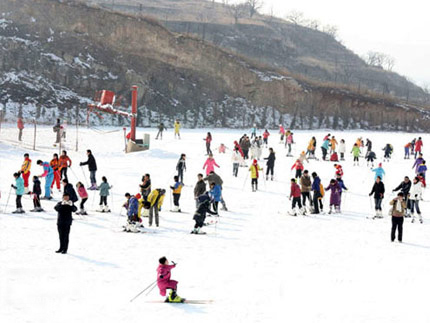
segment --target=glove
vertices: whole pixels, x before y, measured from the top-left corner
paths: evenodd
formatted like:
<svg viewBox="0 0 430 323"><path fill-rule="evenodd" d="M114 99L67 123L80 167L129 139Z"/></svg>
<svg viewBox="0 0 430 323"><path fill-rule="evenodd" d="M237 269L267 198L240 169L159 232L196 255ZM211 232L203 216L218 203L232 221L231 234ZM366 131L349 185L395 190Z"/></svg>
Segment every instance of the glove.
<svg viewBox="0 0 430 323"><path fill-rule="evenodd" d="M173 265L174 265L178 264L173 261L171 261Z"/></svg>
<svg viewBox="0 0 430 323"><path fill-rule="evenodd" d="M17 187L15 185L11 184L11 187L15 189L17 189Z"/></svg>
<svg viewBox="0 0 430 323"><path fill-rule="evenodd" d="M80 162L80 166L83 166L83 164L84 163Z"/></svg>
<svg viewBox="0 0 430 323"><path fill-rule="evenodd" d="M370 196L373 194L369 193L369 197Z"/></svg>
<svg viewBox="0 0 430 323"><path fill-rule="evenodd" d="M162 279L165 277L162 275L158 276Z"/></svg>

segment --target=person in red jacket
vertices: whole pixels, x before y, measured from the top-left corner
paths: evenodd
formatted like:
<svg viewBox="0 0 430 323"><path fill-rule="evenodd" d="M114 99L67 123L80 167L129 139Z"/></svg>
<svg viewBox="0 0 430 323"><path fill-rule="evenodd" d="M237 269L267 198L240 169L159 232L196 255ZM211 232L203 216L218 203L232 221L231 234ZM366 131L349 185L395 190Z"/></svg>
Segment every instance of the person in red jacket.
<svg viewBox="0 0 430 323"><path fill-rule="evenodd" d="M290 201L292 197L292 208L293 214L291 215L297 216L297 212L295 210L296 204L297 204L299 208L299 212L303 211L302 210L301 195L301 191L299 186L296 182L296 179L292 178L291 181L290 199Z"/></svg>
<svg viewBox="0 0 430 323"><path fill-rule="evenodd" d="M68 180L67 171L68 168L71 167L72 163L71 159L68 157L67 152L68 151L63 150L61 155L59 158L59 167L58 167L61 181L63 179L64 179Z"/></svg>
<svg viewBox="0 0 430 323"><path fill-rule="evenodd" d="M19 131L18 140L21 141L22 141L22 135L24 127L24 123L22 118L20 116L17 121L17 127Z"/></svg>
<svg viewBox="0 0 430 323"><path fill-rule="evenodd" d="M159 288L161 296L166 296L166 290L171 289L170 295L166 298L165 302L171 302L178 303L186 301L176 294L177 286L178 282L170 279L171 277L171 270L176 267L176 263L172 261L173 265L170 265L166 257L159 258L159 265L157 269L157 284Z"/></svg>
<svg viewBox="0 0 430 323"><path fill-rule="evenodd" d="M244 158L244 154L240 145L237 141L234 141L234 145L235 147L239 152L242 157L243 158Z"/></svg>
<svg viewBox="0 0 430 323"><path fill-rule="evenodd" d="M299 160L301 159L297 159L295 163L293 165L291 169L292 171L295 167L296 171L295 179L296 178L300 178L302 176L302 172L304 168L303 163Z"/></svg>
<svg viewBox="0 0 430 323"><path fill-rule="evenodd" d="M51 166L54 172L54 181L53 179L51 186L51 190L53 187L55 183L57 188L57 189L60 193L61 189L60 184L60 180L59 161L58 154L54 153L53 158L50 162L50 166Z"/></svg>
<svg viewBox="0 0 430 323"><path fill-rule="evenodd" d="M422 139L420 136L417 141L415 143L415 158L417 158L417 155L422 153L422 148L423 144Z"/></svg>
<svg viewBox="0 0 430 323"><path fill-rule="evenodd" d="M336 168L335 174L336 178L338 176L343 177L344 173L343 172L342 166L339 164L334 164L335 170Z"/></svg>
<svg viewBox="0 0 430 323"><path fill-rule="evenodd" d="M263 134L263 142L267 149L268 143L268 138L270 135L269 131L266 128Z"/></svg>

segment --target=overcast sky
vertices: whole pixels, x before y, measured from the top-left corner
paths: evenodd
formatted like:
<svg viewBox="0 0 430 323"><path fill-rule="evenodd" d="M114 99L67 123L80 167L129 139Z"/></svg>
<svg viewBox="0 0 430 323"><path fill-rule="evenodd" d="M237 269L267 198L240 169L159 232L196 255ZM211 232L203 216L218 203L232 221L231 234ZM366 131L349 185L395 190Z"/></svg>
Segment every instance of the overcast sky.
<svg viewBox="0 0 430 323"><path fill-rule="evenodd" d="M264 0L265 4L264 12L268 12L272 5L276 16L284 17L289 11L296 10L303 12L306 18L319 20L324 24L336 25L339 30L339 36L345 45L359 55L363 55L369 51L376 51L385 53L395 58L396 63L393 70L410 78L419 85L430 83L430 1L420 0L401 1L389 0L362 0L358 1L338 0ZM230 4L238 1L231 0Z"/></svg>

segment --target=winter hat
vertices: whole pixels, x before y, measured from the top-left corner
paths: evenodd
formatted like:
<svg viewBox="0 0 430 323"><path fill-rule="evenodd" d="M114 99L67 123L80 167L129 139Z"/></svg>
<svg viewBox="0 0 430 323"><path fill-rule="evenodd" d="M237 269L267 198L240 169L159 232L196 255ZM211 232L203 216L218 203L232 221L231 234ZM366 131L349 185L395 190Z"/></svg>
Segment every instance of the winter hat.
<svg viewBox="0 0 430 323"><path fill-rule="evenodd" d="M253 161L253 165L257 165L257 160L255 158Z"/></svg>
<svg viewBox="0 0 430 323"><path fill-rule="evenodd" d="M379 163L378 166L381 167L382 167L382 163Z"/></svg>
<svg viewBox="0 0 430 323"><path fill-rule="evenodd" d="M139 193L135 195L136 199L139 199L137 200L141 199L141 193L140 195Z"/></svg>

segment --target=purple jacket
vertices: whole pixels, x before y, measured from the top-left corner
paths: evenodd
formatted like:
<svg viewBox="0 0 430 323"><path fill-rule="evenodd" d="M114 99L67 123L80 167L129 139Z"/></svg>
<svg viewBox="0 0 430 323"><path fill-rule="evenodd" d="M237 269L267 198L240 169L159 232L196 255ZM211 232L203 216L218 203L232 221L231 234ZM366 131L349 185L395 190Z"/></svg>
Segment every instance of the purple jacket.
<svg viewBox="0 0 430 323"><path fill-rule="evenodd" d="M418 157L415 161L412 168L416 167L415 168L415 173L418 173L419 164L420 166L424 160L423 158Z"/></svg>
<svg viewBox="0 0 430 323"><path fill-rule="evenodd" d="M340 205L341 201L341 191L342 189L338 182L335 182L337 183L331 184L326 188L325 189L326 191L330 190L331 191L330 200L330 205Z"/></svg>

